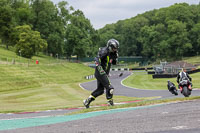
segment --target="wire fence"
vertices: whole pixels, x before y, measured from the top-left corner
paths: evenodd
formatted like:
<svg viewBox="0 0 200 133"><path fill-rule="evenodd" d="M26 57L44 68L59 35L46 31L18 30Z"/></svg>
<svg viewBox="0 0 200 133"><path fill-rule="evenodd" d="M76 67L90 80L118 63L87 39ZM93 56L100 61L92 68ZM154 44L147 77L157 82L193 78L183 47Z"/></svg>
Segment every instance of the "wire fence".
<svg viewBox="0 0 200 133"><path fill-rule="evenodd" d="M55 59L43 60L45 59L41 60L33 59L26 59L22 58L24 59L16 58L11 58L5 57L7 58L0 58L0 65L15 65L28 66L26 67L37 65L44 65L48 66L62 64L69 62L71 62L67 60Z"/></svg>

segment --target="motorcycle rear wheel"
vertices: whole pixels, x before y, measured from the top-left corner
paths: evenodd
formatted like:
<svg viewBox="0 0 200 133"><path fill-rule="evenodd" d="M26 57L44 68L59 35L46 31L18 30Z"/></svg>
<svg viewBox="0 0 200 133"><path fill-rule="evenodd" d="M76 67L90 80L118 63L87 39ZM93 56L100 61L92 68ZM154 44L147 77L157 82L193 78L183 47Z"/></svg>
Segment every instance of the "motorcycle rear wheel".
<svg viewBox="0 0 200 133"><path fill-rule="evenodd" d="M178 94L177 90L173 90L173 94L175 95L179 95Z"/></svg>
<svg viewBox="0 0 200 133"><path fill-rule="evenodd" d="M184 86L182 92L182 93L185 97L189 97L190 93L191 93L187 87L188 86Z"/></svg>

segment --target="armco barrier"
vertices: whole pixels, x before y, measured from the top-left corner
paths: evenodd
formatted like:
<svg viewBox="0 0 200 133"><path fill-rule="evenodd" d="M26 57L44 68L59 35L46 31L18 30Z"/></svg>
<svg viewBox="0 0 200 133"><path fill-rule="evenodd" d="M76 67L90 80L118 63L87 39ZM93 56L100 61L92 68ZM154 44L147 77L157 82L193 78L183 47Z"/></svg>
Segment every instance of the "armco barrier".
<svg viewBox="0 0 200 133"><path fill-rule="evenodd" d="M112 68L111 71L129 71L129 68ZM93 75L89 75L84 77L89 80L90 79L95 78L95 76Z"/></svg>
<svg viewBox="0 0 200 133"><path fill-rule="evenodd" d="M89 80L90 79L95 78L95 76L93 75L89 75L85 77L85 78Z"/></svg>
<svg viewBox="0 0 200 133"><path fill-rule="evenodd" d="M200 72L200 69L196 69L196 70L186 72L189 74L192 74L198 72Z"/></svg>
<svg viewBox="0 0 200 133"><path fill-rule="evenodd" d="M146 73L151 74L155 74L155 71L149 71Z"/></svg>
<svg viewBox="0 0 200 133"><path fill-rule="evenodd" d="M152 70L153 68L154 67L151 67L147 68L130 68L130 70Z"/></svg>
<svg viewBox="0 0 200 133"><path fill-rule="evenodd" d="M129 71L129 68L112 68L111 71Z"/></svg>
<svg viewBox="0 0 200 133"><path fill-rule="evenodd" d="M177 74L155 74L151 76L154 78L172 78L177 77Z"/></svg>
<svg viewBox="0 0 200 133"><path fill-rule="evenodd" d="M177 74L155 74L151 76L154 78L172 78L177 77ZM189 74L200 72L200 69L196 69L196 70L186 72Z"/></svg>

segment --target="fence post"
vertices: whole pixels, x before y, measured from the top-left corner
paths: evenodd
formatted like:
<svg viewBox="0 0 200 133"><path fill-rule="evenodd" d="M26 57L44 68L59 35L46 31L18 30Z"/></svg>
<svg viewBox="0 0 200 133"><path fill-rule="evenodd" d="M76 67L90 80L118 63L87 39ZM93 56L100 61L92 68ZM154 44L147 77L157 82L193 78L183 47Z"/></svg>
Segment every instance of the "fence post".
<svg viewBox="0 0 200 133"><path fill-rule="evenodd" d="M30 59L28 61L28 66L29 68Z"/></svg>
<svg viewBox="0 0 200 133"><path fill-rule="evenodd" d="M14 66L15 62L15 58L12 59L12 63Z"/></svg>

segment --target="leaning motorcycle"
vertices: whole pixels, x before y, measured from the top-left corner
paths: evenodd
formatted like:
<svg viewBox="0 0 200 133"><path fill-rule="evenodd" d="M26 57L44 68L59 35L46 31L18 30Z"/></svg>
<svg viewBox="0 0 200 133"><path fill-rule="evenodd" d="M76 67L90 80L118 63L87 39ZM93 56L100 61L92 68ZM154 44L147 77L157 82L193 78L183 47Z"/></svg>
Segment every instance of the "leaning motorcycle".
<svg viewBox="0 0 200 133"><path fill-rule="evenodd" d="M179 87L180 91L185 97L189 97L191 94L192 88L191 84L192 85L190 81L188 79L184 79L186 80L182 80L179 84Z"/></svg>
<svg viewBox="0 0 200 133"><path fill-rule="evenodd" d="M176 88L173 88L170 92L175 95L178 95L178 92Z"/></svg>
<svg viewBox="0 0 200 133"><path fill-rule="evenodd" d="M173 84L172 82L168 80L167 82L168 82L167 86L169 91L173 94L176 95L178 95L178 92L175 85L174 86L174 82Z"/></svg>

